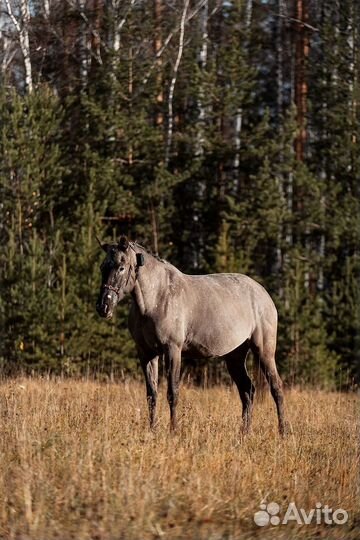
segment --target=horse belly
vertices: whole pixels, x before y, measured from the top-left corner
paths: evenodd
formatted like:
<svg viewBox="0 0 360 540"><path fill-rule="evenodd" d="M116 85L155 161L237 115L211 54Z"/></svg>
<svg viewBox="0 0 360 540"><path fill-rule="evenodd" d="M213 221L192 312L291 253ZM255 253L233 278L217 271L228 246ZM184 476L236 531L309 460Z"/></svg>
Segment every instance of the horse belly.
<svg viewBox="0 0 360 540"><path fill-rule="evenodd" d="M251 336L252 328L250 324L245 322L223 321L219 321L206 324L206 320L197 331L192 332L184 347L184 352L192 356L210 357L217 356L223 356L235 349L247 340Z"/></svg>

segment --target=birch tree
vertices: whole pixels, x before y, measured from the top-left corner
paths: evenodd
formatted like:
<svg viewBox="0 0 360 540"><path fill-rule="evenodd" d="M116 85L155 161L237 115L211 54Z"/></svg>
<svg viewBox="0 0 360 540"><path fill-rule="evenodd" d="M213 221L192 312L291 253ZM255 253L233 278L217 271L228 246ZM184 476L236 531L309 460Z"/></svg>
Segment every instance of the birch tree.
<svg viewBox="0 0 360 540"><path fill-rule="evenodd" d="M43 11L46 19L49 19L50 15L50 0L43 0Z"/></svg>
<svg viewBox="0 0 360 540"><path fill-rule="evenodd" d="M33 90L33 83L32 68L30 47L29 34L30 15L29 0L20 0L19 5L16 5L14 1L10 0L3 0L6 12L12 23L18 36L21 51L23 58L24 64L25 78L24 82L26 91L30 94Z"/></svg>
<svg viewBox="0 0 360 540"><path fill-rule="evenodd" d="M198 63L201 75L202 77L207 66L208 46L208 0L206 0L201 10L201 13L199 18L200 24L200 46L198 54ZM206 108L204 104L204 86L201 80L199 87L197 100L198 116L198 122L195 154L199 157L203 156L204 133L206 122Z"/></svg>
<svg viewBox="0 0 360 540"><path fill-rule="evenodd" d="M155 23L154 46L156 73L156 107L155 124L158 126L162 126L164 121L162 108L164 99L163 94L163 77L162 68L163 66L161 53L163 45L162 33L163 13L164 8L162 0L154 0L154 17Z"/></svg>
<svg viewBox="0 0 360 540"><path fill-rule="evenodd" d="M120 51L121 41L121 33L123 28L126 23L131 12L136 3L136 0L129 0L124 9L122 9L124 4L123 0L105 0L105 5L110 21L110 30L108 33L108 38L107 42L109 49L114 52L114 62L117 57L117 53Z"/></svg>
<svg viewBox="0 0 360 540"><path fill-rule="evenodd" d="M241 135L243 120L243 108L241 104L240 104L237 109L235 117L234 128L234 134L235 156L234 161L235 183L235 189L237 188L237 184L238 180L240 163ZM244 51L247 56L248 53L252 18L253 6L253 0L246 0L245 9L245 36Z"/></svg>
<svg viewBox="0 0 360 540"><path fill-rule="evenodd" d="M184 47L185 27L187 14L189 6L190 0L184 0L184 3L180 23L179 41L177 55L173 70L169 88L168 101L168 119L166 140L165 153L165 166L169 165L170 154L172 142L173 130L173 103L175 87L177 79L178 72L183 52Z"/></svg>

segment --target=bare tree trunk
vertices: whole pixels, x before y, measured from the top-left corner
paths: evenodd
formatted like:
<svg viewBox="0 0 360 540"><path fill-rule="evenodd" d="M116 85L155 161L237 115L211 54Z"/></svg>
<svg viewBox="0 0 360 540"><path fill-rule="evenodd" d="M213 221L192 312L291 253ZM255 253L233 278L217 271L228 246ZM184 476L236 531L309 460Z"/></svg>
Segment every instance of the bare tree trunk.
<svg viewBox="0 0 360 540"><path fill-rule="evenodd" d="M108 41L108 46L116 53L120 50L121 42L121 31L127 20L129 13L134 5L136 0L130 0L129 5L127 9L123 15L121 19L119 16L119 11L120 7L123 3L123 0L107 0L105 1L108 13L111 13L111 18L112 30L110 33L110 38Z"/></svg>
<svg viewBox="0 0 360 540"><path fill-rule="evenodd" d="M32 68L30 52L29 33L30 12L28 0L21 0L20 7L22 23L22 26L20 34L20 43L24 58L25 72L25 85L29 93L31 93L33 89Z"/></svg>
<svg viewBox="0 0 360 540"><path fill-rule="evenodd" d="M114 23L114 27L113 38L112 46L114 53L116 53L120 50L121 38L121 29L123 25L124 23L125 25L125 16L122 20L123 24L117 22L118 18L117 13L116 14ZM118 10L118 4L114 9Z"/></svg>
<svg viewBox="0 0 360 540"><path fill-rule="evenodd" d="M306 73L306 63L309 52L309 43L307 26L308 20L308 0L296 0L295 29L296 34L295 51L295 101L297 113L297 120L298 134L295 141L295 154L297 161L304 162L306 148L307 136L306 118L307 112L307 101L308 89ZM309 270L307 268L304 273L304 285L306 290L309 290L310 282ZM308 226L305 227L305 250L308 251L309 247L308 243L309 231ZM297 194L297 202L298 210L301 211L302 207L302 199L301 194Z"/></svg>
<svg viewBox="0 0 360 540"><path fill-rule="evenodd" d="M308 22L308 11L307 0L296 0L296 21L295 26L296 34L295 57L295 102L297 110L297 123L299 133L295 142L295 150L297 161L304 161L305 148L307 137L306 121L307 107L307 99L308 89L306 77L306 62L309 52L309 41L305 24Z"/></svg>
<svg viewBox="0 0 360 540"><path fill-rule="evenodd" d="M278 123L281 124L281 118L283 110L283 85L284 81L283 72L284 57L283 38L284 34L283 29L284 23L285 9L284 0L278 0L278 12L276 38L277 67L277 109Z"/></svg>
<svg viewBox="0 0 360 540"><path fill-rule="evenodd" d="M203 84L201 83L199 88L199 92L197 100L197 105L199 113L197 127L195 154L196 158L201 158L204 153L204 143L205 141L204 134L206 127L207 109L204 103L205 96ZM198 64L202 73L204 73L206 69L208 58L208 0L205 0L202 5L200 19L200 25L201 45L198 54ZM201 218L198 205L195 205L193 212L193 218L194 230L197 234L197 249L192 249L190 255L191 264L193 268L198 268L200 259L204 248L204 237L201 225ZM202 201L204 197L206 186L204 180L200 180L196 185L195 190L195 196L198 201Z"/></svg>
<svg viewBox="0 0 360 540"><path fill-rule="evenodd" d="M67 2L63 2L62 7L62 19L66 22L62 26L64 50L63 59L62 74L59 91L64 95L66 95L73 90L74 80L74 67L72 59L74 49L77 35L78 35L78 25L75 19L72 8Z"/></svg>
<svg viewBox="0 0 360 540"><path fill-rule="evenodd" d="M173 131L173 101L175 86L177 78L178 71L183 53L185 29L186 17L190 1L191 0L184 0L184 5L182 14L181 18L179 40L179 44L177 58L174 66L172 78L170 84L168 102L168 123L166 143L165 152L165 165L167 166L169 162Z"/></svg>
<svg viewBox="0 0 360 540"><path fill-rule="evenodd" d="M325 234L323 230L320 237L318 250L319 258L319 265L317 282L317 286L319 291L323 291L324 287L324 273L323 264L325 259L326 249L326 243ZM326 202L325 195L323 195L321 199L322 216L325 222ZM322 176L325 176L325 171L322 171ZM323 222L322 227L324 228L325 224Z"/></svg>
<svg viewBox="0 0 360 540"><path fill-rule="evenodd" d="M50 16L50 0L43 0L43 10L46 18L48 19Z"/></svg>
<svg viewBox="0 0 360 540"><path fill-rule="evenodd" d="M291 53L290 66L290 94L291 103L295 103L295 89L296 71L295 54L294 56L295 46L291 38L289 35L287 42L292 54ZM290 171L287 177L287 183L284 187L285 197L289 217L293 214L293 202L294 178L293 171ZM288 222L285 228L285 241L287 248L284 257L283 265L287 267L289 263L289 256L287 252L293 245L293 231L292 224ZM289 299L285 298L286 309L289 309Z"/></svg>
<svg viewBox="0 0 360 540"><path fill-rule="evenodd" d="M237 109L235 117L234 130L234 139L235 153L233 166L235 179L234 184L234 190L237 191L240 165L241 136L243 120L243 110L241 104ZM252 19L253 4L253 0L246 0L245 17L245 29L246 33L245 46L245 52L248 52L250 34Z"/></svg>
<svg viewBox="0 0 360 540"><path fill-rule="evenodd" d="M104 0L92 0L91 9L92 11L90 23L91 29L91 69L92 73L96 67L96 65L102 64L101 53L101 40L100 36L102 23L104 15Z"/></svg>
<svg viewBox="0 0 360 540"><path fill-rule="evenodd" d="M359 70L355 68L358 64L359 46L359 28L356 22L355 6L352 3L348 27L348 44L350 51L350 62L349 66L350 70L350 100L349 107L350 105L352 130L353 130L352 139L353 144L356 144L357 140L356 135L356 123L358 103L357 98L356 90L358 86L358 82Z"/></svg>
<svg viewBox="0 0 360 540"><path fill-rule="evenodd" d="M282 133L283 129L282 117L283 113L283 86L284 82L283 78L284 56L284 21L285 11L284 0L278 0L278 16L277 21L276 34L277 76L277 120L280 133ZM284 288L280 273L283 265L283 253L282 249L283 229L283 223L279 223L277 237L276 255L274 267L276 274L280 277L279 282L279 295L282 299L284 295ZM276 180L278 185L278 189L282 200L286 200L286 194L284 191L284 182L285 174L282 173ZM283 163L284 157L282 148L279 157L281 163Z"/></svg>
<svg viewBox="0 0 360 540"><path fill-rule="evenodd" d="M155 31L153 45L155 56L155 61L154 65L156 69L156 102L154 119L155 125L161 129L164 121L163 110L163 83L162 62L161 51L163 46L162 39L163 7L162 0L154 0L153 7L154 11ZM150 192L149 199L150 215L153 243L153 249L155 254L158 254L159 244L158 220L157 207L164 205L162 200L155 202L156 198L153 193ZM160 166L164 165L162 158L158 164ZM155 192L157 187L157 178L155 178Z"/></svg>
<svg viewBox="0 0 360 540"><path fill-rule="evenodd" d="M128 80L128 85L129 107L129 112L132 116L132 106L133 102L132 98L133 92L133 55L132 46L130 46L129 49L129 57ZM128 153L128 164L130 167L133 163L133 148L131 140L129 140Z"/></svg>
<svg viewBox="0 0 360 540"><path fill-rule="evenodd" d="M114 53L116 53L120 50L121 38L121 29L123 25L124 23L125 25L125 16L119 24L118 21L118 14L116 13L114 24L113 41L112 46ZM118 11L119 7L117 1L114 10Z"/></svg>
<svg viewBox="0 0 360 540"><path fill-rule="evenodd" d="M32 69L30 49L29 32L30 13L28 0L20 0L20 18L17 20L11 5L10 0L4 0L8 15L14 25L19 37L20 48L24 59L25 81L26 92L31 93L33 89Z"/></svg>
<svg viewBox="0 0 360 540"><path fill-rule="evenodd" d="M326 208L326 193L324 192L321 198L321 216L322 222L321 224L322 230L318 247L319 264L317 284L319 291L323 291L324 287L324 276L323 263L325 259L326 249L326 242L324 230L325 226ZM326 137L325 122L326 122L325 117L328 105L324 97L322 97L321 106L321 128L317 136L322 140L325 141ZM323 156L320 166L320 178L324 185L325 183L327 174L326 173L326 164L325 159ZM321 26L325 25L326 19L325 12L326 8L322 2L321 9ZM323 72L321 81L322 87L326 88L326 74Z"/></svg>
<svg viewBox="0 0 360 540"><path fill-rule="evenodd" d="M201 44L200 50L198 56L198 63L201 70L203 73L205 71L207 63L208 47L208 0L206 0L203 5L200 20ZM201 157L203 155L204 135L206 120L206 108L204 105L204 91L202 83L199 89L199 93L197 101L198 111L199 109L198 126L196 141L196 148L195 153L197 157Z"/></svg>
<svg viewBox="0 0 360 540"><path fill-rule="evenodd" d="M80 79L82 91L86 88L88 82L89 60L88 32L88 28L87 19L85 13L86 4L86 0L79 0L79 9L81 18L80 29L79 57L80 61Z"/></svg>
<svg viewBox="0 0 360 540"><path fill-rule="evenodd" d="M66 256L64 253L63 256L62 265L60 269L61 292L60 311L60 333L59 337L60 353L61 356L64 356L65 350L65 326L66 304L66 293L67 273L67 269Z"/></svg>
<svg viewBox="0 0 360 540"><path fill-rule="evenodd" d="M334 38L333 53L335 58L339 55L339 39L340 31L339 24L340 14L341 8L339 0L333 0L333 4L334 16L331 22L334 26L334 34L335 34ZM339 82L339 72L338 65L335 61L332 73L332 80L336 93Z"/></svg>
<svg viewBox="0 0 360 540"><path fill-rule="evenodd" d="M1 84L6 78L7 72L9 67L17 52L11 39L9 38L0 31L0 38L2 42L1 59Z"/></svg>
<svg viewBox="0 0 360 540"><path fill-rule="evenodd" d="M253 0L246 0L246 28L249 32L249 30L251 26L252 18L253 4Z"/></svg>
<svg viewBox="0 0 360 540"><path fill-rule="evenodd" d="M163 46L162 41L162 31L163 9L162 0L155 0L154 6L155 24L155 30L154 49L156 60L156 67L157 71L156 78L156 86L157 90L156 101L156 107L155 124L159 126L163 125L164 118L162 108L164 99L163 94L162 65L162 58L160 54L159 54Z"/></svg>

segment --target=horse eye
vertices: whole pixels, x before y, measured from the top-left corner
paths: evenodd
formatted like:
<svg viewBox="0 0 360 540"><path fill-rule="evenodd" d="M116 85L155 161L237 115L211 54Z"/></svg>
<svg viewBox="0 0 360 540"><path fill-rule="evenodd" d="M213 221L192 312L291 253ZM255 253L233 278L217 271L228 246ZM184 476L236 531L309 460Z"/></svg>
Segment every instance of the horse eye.
<svg viewBox="0 0 360 540"><path fill-rule="evenodd" d="M124 271L124 267L121 267L119 268L120 272Z"/></svg>

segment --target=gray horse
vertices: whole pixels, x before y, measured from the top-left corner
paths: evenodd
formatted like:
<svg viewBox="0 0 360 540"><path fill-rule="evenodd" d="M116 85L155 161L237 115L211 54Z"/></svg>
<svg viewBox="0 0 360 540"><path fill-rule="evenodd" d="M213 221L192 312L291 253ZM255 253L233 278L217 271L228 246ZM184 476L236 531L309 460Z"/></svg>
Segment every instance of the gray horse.
<svg viewBox="0 0 360 540"><path fill-rule="evenodd" d="M118 244L102 244L106 257L101 266L102 282L96 308L101 317L110 319L118 302L127 294L132 294L132 303L129 318L129 329L135 342L143 371L145 376L151 428L157 424L156 408L158 379L158 358L164 355L168 381L167 396L170 408L171 428L176 429L176 408L178 400L181 360L182 356L193 358L223 357L230 374L238 389L242 403L243 433L247 432L250 428L255 388L247 372L245 360L250 347L268 382L277 410L280 434L284 434L285 428L282 382L276 368L275 355L277 332L277 311L271 298L264 288L254 280L242 274L227 273L204 275L186 275L172 265L153 256L139 245L122 236Z"/></svg>

